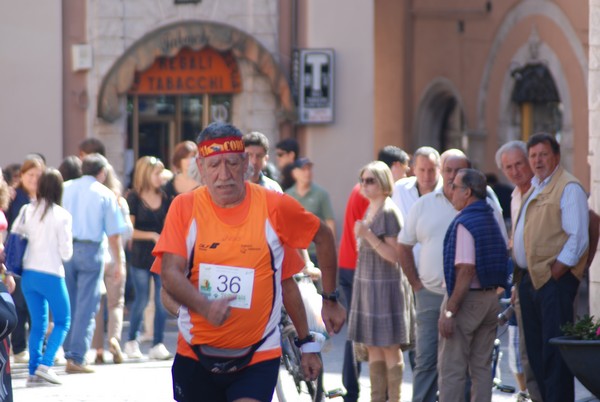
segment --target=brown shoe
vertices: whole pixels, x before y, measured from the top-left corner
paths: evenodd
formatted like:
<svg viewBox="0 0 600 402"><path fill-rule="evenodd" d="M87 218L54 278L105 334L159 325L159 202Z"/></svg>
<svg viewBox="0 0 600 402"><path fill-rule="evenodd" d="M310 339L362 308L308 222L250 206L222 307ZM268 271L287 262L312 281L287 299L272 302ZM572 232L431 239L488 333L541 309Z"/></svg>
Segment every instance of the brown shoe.
<svg viewBox="0 0 600 402"><path fill-rule="evenodd" d="M100 365L105 363L104 356L102 352L98 352L96 355L95 362L95 364Z"/></svg>
<svg viewBox="0 0 600 402"><path fill-rule="evenodd" d="M65 368L66 373L71 374L77 374L94 373L95 371L94 369L87 365L83 364L78 364L71 360L67 360L66 369Z"/></svg>
<svg viewBox="0 0 600 402"><path fill-rule="evenodd" d="M121 350L119 342L116 338L112 337L109 341L109 350L110 352L113 356L113 360L115 364L119 364L123 362L123 354Z"/></svg>

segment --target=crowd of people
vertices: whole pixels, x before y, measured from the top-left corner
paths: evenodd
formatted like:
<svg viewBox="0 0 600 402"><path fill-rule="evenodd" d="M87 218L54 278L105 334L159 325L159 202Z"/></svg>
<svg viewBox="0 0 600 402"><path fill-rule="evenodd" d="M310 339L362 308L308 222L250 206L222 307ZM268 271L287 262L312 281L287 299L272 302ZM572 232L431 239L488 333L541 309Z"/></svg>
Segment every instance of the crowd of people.
<svg viewBox="0 0 600 402"><path fill-rule="evenodd" d="M514 188L509 205L502 205L484 176L460 149L451 149L441 153L429 146L420 147L411 154L391 144L379 150L378 159L358 169L358 180L348 199L337 253L335 219L329 194L313 180L313 161L301 156L297 141L287 138L276 144L277 170L269 162L268 137L258 132L243 134L232 124L212 123L199 134L197 144L187 140L174 147L170 167L151 155L137 159L129 188L125 190L107 159L102 143L92 138L80 144L80 155L67 156L58 169L47 167L43 155L30 153L20 165L7 165L0 189L0 205L7 218L0 228L29 237L21 276L2 273L5 285L0 291L13 294L0 308L12 330L10 346L14 362L29 362L28 386L62 383L52 366L63 352L68 374L95 372L86 356L91 347L96 350L96 364L105 363L105 343L115 363L141 358L140 341L144 327L152 333L149 359L173 359L173 397L179 401L271 400L279 369L280 345L277 323L283 306L296 326L304 376L314 380L321 370L320 344L309 330L301 295L293 275L303 271L316 280L323 299L322 314L328 333L337 333L347 320L348 330L342 374L346 402L358 401L360 368L358 350L369 366L372 402L399 402L405 364L410 364L414 376L412 401L490 401L492 389L491 360L502 291L511 291L518 324L510 334L510 366L519 381L519 401L573 401L573 377L549 339L561 334L561 326L574 320L573 307L578 286L597 246L598 218L587 206L587 196L580 182L560 166L560 146L553 136L542 133L531 136L527 143L512 141L499 148L495 162ZM177 316L179 335L174 356L163 343L167 313ZM126 340L121 339L128 287L134 295L128 307L130 325ZM0 354L8 355L9 345L3 340Z"/></svg>

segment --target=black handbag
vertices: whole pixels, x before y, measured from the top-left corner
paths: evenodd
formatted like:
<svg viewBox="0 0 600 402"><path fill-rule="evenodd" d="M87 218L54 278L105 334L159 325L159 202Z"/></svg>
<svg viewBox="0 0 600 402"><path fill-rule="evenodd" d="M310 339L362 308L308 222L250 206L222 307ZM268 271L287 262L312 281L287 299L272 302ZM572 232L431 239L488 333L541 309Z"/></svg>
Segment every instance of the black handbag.
<svg viewBox="0 0 600 402"><path fill-rule="evenodd" d="M20 233L10 232L5 245L5 264L8 271L15 275L22 276L23 266L23 259L28 243L28 238ZM25 223L25 216L26 210L23 210L21 224Z"/></svg>

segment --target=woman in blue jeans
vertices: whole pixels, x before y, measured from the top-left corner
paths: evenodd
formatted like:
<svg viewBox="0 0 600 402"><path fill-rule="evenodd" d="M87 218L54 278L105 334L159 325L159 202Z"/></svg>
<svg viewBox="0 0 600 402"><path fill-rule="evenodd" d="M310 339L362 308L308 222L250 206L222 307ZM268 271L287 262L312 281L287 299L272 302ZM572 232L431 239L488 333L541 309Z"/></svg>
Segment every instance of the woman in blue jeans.
<svg viewBox="0 0 600 402"><path fill-rule="evenodd" d="M56 352L63 343L70 326L70 305L65 280L65 270L62 262L71 259L73 251L71 226L72 218L68 211L60 206L62 196L63 180L57 169L46 169L40 177L35 201L22 207L20 212L11 230L25 235L29 238L23 261L22 288L31 319L31 325L29 339L29 376L26 386L32 386L44 380L54 384L61 384L60 379L52 369ZM54 326L48 338L45 350L43 350L44 339L48 325L48 309L52 312Z"/></svg>
<svg viewBox="0 0 600 402"><path fill-rule="evenodd" d="M166 313L160 299L161 280L159 275L149 272L154 259L151 253L162 229L169 205L168 197L161 189L161 174L164 169L164 165L159 159L149 156L143 156L136 162L133 184L133 190L127 196L131 219L134 228L130 262L131 267L130 276L134 286L135 296L131 310L129 337L124 349L128 357L133 359L142 357L137 338L144 311L149 299L150 280L152 276L155 288L155 308L153 345L149 352L149 358L163 360L172 357L163 342Z"/></svg>

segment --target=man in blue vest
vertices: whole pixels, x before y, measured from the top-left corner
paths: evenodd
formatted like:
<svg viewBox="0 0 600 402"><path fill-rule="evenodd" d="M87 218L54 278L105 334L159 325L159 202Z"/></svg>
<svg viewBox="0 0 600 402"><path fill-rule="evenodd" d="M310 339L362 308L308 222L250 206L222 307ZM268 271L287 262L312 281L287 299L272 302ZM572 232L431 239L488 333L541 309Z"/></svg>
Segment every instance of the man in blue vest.
<svg viewBox="0 0 600 402"><path fill-rule="evenodd" d="M438 349L439 402L464 400L465 386L468 372L472 381L471 396L474 401L490 401L492 388L491 353L496 335L497 317L499 306L496 289L507 284L507 250L506 243L492 209L486 201L486 179L482 173L474 169L461 169L457 174L452 184L453 189L452 202L455 209L460 211L450 225L444 240L444 274L447 293L444 298L438 325L441 336Z"/></svg>

